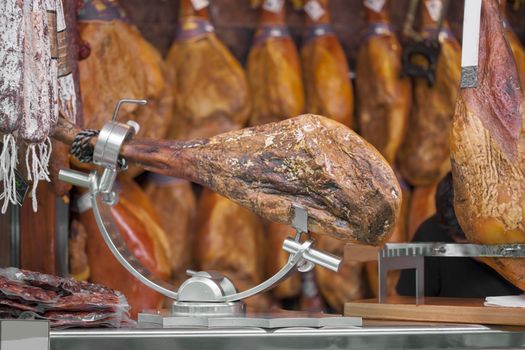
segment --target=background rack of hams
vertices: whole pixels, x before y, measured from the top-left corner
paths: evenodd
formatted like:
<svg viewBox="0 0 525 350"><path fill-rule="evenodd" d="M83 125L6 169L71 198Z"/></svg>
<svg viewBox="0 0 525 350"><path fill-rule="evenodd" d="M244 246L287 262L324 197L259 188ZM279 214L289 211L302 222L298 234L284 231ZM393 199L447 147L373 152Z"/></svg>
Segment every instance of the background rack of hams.
<svg viewBox="0 0 525 350"><path fill-rule="evenodd" d="M459 61L463 1L452 1L440 40L442 48L437 67L435 84L430 88L424 79L400 78L402 45L400 33L408 4L408 0L298 0L287 2L280 0L178 0L144 2L137 0L78 0L79 74L84 129L99 129L111 115L118 98L145 98L150 102L145 106L126 105L119 118L136 120L141 126L139 137L183 139L208 137L228 131L277 121L304 113L315 113L331 118L357 131L380 152L396 171L403 190L402 216L390 240L398 242L410 240L420 223L433 214L436 183L450 170L448 138L460 72ZM161 277L178 284L184 279L186 268L219 270L231 277L240 289L255 285L275 272L288 258L281 249L282 239L295 233L289 226L268 222L225 198L183 180L145 173L132 167L118 179L122 199L112 210L120 229L132 251L144 264ZM250 308L264 310L274 307L341 311L344 302L377 294L376 266L372 263L345 261L339 274L320 269L311 274L295 275L270 292L247 301ZM78 213L73 210L70 234L70 273L74 278L101 283L119 290L128 298L134 314L143 309L161 306L164 300L125 272L106 248L90 212ZM508 36L517 58L524 54L519 39L525 37L525 18L501 1L501 10L507 14ZM440 0L423 0L420 5L418 19L423 36L437 26L436 10L442 5ZM342 256L344 247L335 239L317 235L318 247ZM72 167L86 169L87 165L71 159ZM394 286L397 276L391 275L390 286ZM75 188L72 198L81 195Z"/></svg>

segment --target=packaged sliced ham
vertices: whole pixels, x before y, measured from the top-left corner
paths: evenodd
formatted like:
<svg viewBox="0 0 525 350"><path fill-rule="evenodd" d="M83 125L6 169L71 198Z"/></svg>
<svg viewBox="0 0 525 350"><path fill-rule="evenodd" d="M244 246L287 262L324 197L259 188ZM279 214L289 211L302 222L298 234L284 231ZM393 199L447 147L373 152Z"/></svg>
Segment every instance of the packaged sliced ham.
<svg viewBox="0 0 525 350"><path fill-rule="evenodd" d="M305 112L322 115L335 120L349 127L353 127L353 92L349 74L349 68L344 51L330 23L329 0L307 0L304 7L306 14L306 28L301 51L301 58L306 98Z"/></svg>
<svg viewBox="0 0 525 350"><path fill-rule="evenodd" d="M214 28L209 19L207 2L203 3L189 0L180 0L179 24L176 39L169 51L166 60L169 71L173 100L173 123L170 130L170 138L189 139L207 137L244 127L247 122L251 107L247 82L245 73L240 64L215 34Z"/></svg>
<svg viewBox="0 0 525 350"><path fill-rule="evenodd" d="M247 66L252 102L252 111L250 119L250 125L259 125L278 121L300 115L304 110L305 102L300 60L297 49L288 31L285 20L285 7L284 0L264 0L260 10L260 20L248 58Z"/></svg>
<svg viewBox="0 0 525 350"><path fill-rule="evenodd" d="M404 139L407 130L412 97L412 89L410 79L401 77L402 64L401 59L402 49L391 24L387 9L388 3L384 1L381 7L372 7L367 4L371 1L365 1L366 12L368 25L358 52L356 66L356 86L359 109L357 114L359 125L360 135L377 148L390 164L394 164L397 153Z"/></svg>
<svg viewBox="0 0 525 350"><path fill-rule="evenodd" d="M130 326L134 323L129 316L129 306L125 297L119 292L103 286L85 282L78 282L74 280L13 268L0 268L0 316L19 319L40 319L49 320L52 328L91 327L112 327Z"/></svg>
<svg viewBox="0 0 525 350"><path fill-rule="evenodd" d="M441 50L437 61L435 74L436 78L434 85L430 86L426 78L418 78L414 79L413 96L413 104L406 137L398 153L397 162L398 169L403 177L411 184L415 186L427 186L438 182L450 169L450 159L449 134L461 73L461 49L458 42L450 30L446 21L444 21L443 28L438 36L441 46ZM441 4L441 0L436 1L425 1L421 10L423 30L421 34L425 37L435 37L437 29L437 16L431 11L437 2Z"/></svg>

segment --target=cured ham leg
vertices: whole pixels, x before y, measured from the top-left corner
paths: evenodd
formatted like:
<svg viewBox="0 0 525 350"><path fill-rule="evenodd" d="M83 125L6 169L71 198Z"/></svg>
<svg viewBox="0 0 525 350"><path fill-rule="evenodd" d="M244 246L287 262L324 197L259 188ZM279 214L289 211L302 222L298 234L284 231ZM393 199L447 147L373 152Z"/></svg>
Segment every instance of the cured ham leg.
<svg viewBox="0 0 525 350"><path fill-rule="evenodd" d="M291 224L293 216L293 204L303 206L309 213L308 227L310 232L330 235L341 240L369 244L379 244L387 240L396 224L400 209L402 194L394 172L381 155L369 144L347 127L330 119L313 115L304 115L279 122L222 134L212 138L189 141L135 140L123 145L121 153L128 161L139 164L149 171L186 179L205 186L272 221ZM55 137L70 143L79 129L61 119L61 126L55 131Z"/></svg>
<svg viewBox="0 0 525 350"><path fill-rule="evenodd" d="M252 112L250 118L250 125L259 125L279 121L304 112L304 95L300 61L296 46L288 31L285 21L285 7L284 0L264 0L261 6L260 20L248 58L247 67L252 103Z"/></svg>
<svg viewBox="0 0 525 350"><path fill-rule="evenodd" d="M353 127L353 101L352 86L350 81L348 63L343 49L330 24L329 0L315 0L308 3L306 9L317 8L317 13L313 10L307 11L307 26L303 46L301 50L301 56L303 67L303 73L306 96L306 112L323 115L333 119L349 127Z"/></svg>
<svg viewBox="0 0 525 350"><path fill-rule="evenodd" d="M506 16L506 8L507 0L499 0L500 8L500 14L504 22L506 37L508 41L515 58L520 79L522 88L525 88L525 49L516 34L512 29L508 20Z"/></svg>
<svg viewBox="0 0 525 350"><path fill-rule="evenodd" d="M182 139L190 139L198 137L209 137L228 131L240 129L245 125L248 119L251 107L248 85L244 70L225 45L219 40L209 19L207 7L196 9L191 0L180 0L179 26L176 39L169 51L166 59L172 88L171 95L174 101L173 116L173 121L169 134L171 138Z"/></svg>
<svg viewBox="0 0 525 350"><path fill-rule="evenodd" d="M525 243L525 137L523 107L523 94L520 87L520 80L512 52L505 38L505 31L498 10L497 0L483 0L482 7L479 52L478 87L461 90L458 97L450 138L455 199L455 211L459 222L468 239L473 242L488 244L517 243ZM518 287L525 290L525 259L493 258L484 261L503 276Z"/></svg>
<svg viewBox="0 0 525 350"><path fill-rule="evenodd" d="M450 129L461 72L461 63L460 46L448 28L448 24L444 22L444 28L439 35L439 40L441 44L441 51L437 61L436 70L436 82L431 88L425 78L418 78L414 82L413 104L406 139L401 147L397 158L398 168L402 176L414 186L427 186L438 182L450 170L450 154L448 136ZM437 1L425 1L422 7L423 36L435 35L437 28L437 19L436 14L429 10L435 8L429 5Z"/></svg>
<svg viewBox="0 0 525 350"><path fill-rule="evenodd" d="M390 164L394 163L397 152L403 141L406 132L412 99L411 84L409 78L401 79L401 47L391 25L385 3L381 9L366 7L368 27L364 42L360 48L357 56L356 87L359 104L358 118L361 135L378 149Z"/></svg>

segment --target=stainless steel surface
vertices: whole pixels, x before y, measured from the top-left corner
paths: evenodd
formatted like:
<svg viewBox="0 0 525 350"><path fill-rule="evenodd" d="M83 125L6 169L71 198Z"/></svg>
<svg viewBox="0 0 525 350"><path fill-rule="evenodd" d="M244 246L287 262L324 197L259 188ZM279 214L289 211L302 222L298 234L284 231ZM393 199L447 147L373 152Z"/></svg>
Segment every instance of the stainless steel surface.
<svg viewBox="0 0 525 350"><path fill-rule="evenodd" d="M0 350L49 350L50 346L49 335L49 323L46 321L18 320L0 320Z"/></svg>
<svg viewBox="0 0 525 350"><path fill-rule="evenodd" d="M492 328L475 325L447 325L409 324L393 326L388 324L375 323L361 328L283 329L268 331L258 328L222 329L147 329L125 330L85 330L51 331L51 350L73 349L78 350L93 349L97 350L144 349L168 350L179 349L225 349L230 350L243 349L386 349L475 349L500 349L521 348L525 343L525 331L519 328Z"/></svg>
<svg viewBox="0 0 525 350"><path fill-rule="evenodd" d="M178 291L178 300L188 302L217 302L222 297L228 295L236 294L237 291L232 282L225 276L218 272L197 272L191 271L191 278L190 278L183 282Z"/></svg>
<svg viewBox="0 0 525 350"><path fill-rule="evenodd" d="M69 205L65 202L64 198L56 198L56 233L55 231L56 241L55 245L56 249L56 270L58 275L64 277L69 277L69 256L68 252L69 234Z"/></svg>
<svg viewBox="0 0 525 350"><path fill-rule="evenodd" d="M514 244L492 245L448 243L387 243L384 248L379 252L380 256L384 258L393 257L427 256L436 257L497 257L518 258L525 257L525 244Z"/></svg>
<svg viewBox="0 0 525 350"><path fill-rule="evenodd" d="M91 183L91 177L95 175L95 172L88 174L78 171L70 169L63 169L59 171L59 180L69 183L73 185L85 188L89 188Z"/></svg>
<svg viewBox="0 0 525 350"><path fill-rule="evenodd" d="M416 269L416 278L415 285L416 289L415 293L416 299L416 304L422 303L424 299L424 256L398 256L385 258L380 255L378 262L378 278L379 288L378 299L379 303L383 303L387 301L388 297L388 272L393 270L410 269Z"/></svg>
<svg viewBox="0 0 525 350"><path fill-rule="evenodd" d="M174 316L167 310L162 310L157 312L141 313L138 318L140 328L164 328L199 327L205 329L215 328L230 329L234 331L240 328L251 328L276 329L304 327L311 328L334 327L342 328L351 327L361 327L363 322L361 317L343 317L340 315L310 315L306 313L300 314L296 312L282 312L262 314L245 314L241 311L237 315L233 314L233 316L221 315L215 312L206 315L195 317L184 317ZM190 315L196 314L191 311Z"/></svg>
<svg viewBox="0 0 525 350"><path fill-rule="evenodd" d="M308 214L306 209L302 207L295 204L294 204L292 208L293 208L294 214L292 221L292 227L298 232L308 232Z"/></svg>
<svg viewBox="0 0 525 350"><path fill-rule="evenodd" d="M311 247L303 252L303 258L313 263L333 271L337 272L340 264L342 260L338 257L334 255L317 250ZM294 254L300 250L302 244L293 240L289 238L285 238L283 245L283 249L290 254Z"/></svg>
<svg viewBox="0 0 525 350"><path fill-rule="evenodd" d="M245 310L245 305L242 301L228 302L193 302L175 301L172 306L172 316L183 316L194 317L195 315L216 317L238 315L244 314Z"/></svg>

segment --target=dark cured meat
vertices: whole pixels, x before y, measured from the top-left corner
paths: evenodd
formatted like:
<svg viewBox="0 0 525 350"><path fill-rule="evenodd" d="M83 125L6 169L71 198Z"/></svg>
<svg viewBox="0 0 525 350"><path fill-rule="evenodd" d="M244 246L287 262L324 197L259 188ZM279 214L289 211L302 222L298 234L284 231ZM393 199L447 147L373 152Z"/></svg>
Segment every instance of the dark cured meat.
<svg viewBox="0 0 525 350"><path fill-rule="evenodd" d="M512 53L507 41L498 8L497 0L484 0L482 4L481 24L479 50L478 83L477 88L463 89L459 92L450 138L455 199L455 211L460 225L470 241L484 244L525 243L525 136L523 108L524 97L520 85L520 79ZM518 287L525 291L525 259L515 259L495 258L485 260L488 264L503 276Z"/></svg>
<svg viewBox="0 0 525 350"><path fill-rule="evenodd" d="M314 115L304 115L292 119L227 133L208 139L188 141L134 140L122 146L121 154L130 161L136 163L153 172L186 179L205 186L272 221L290 224L293 216L292 204L296 203L309 211L309 232L324 234L349 242L356 242L364 244L379 244L387 240L396 224L401 205L401 191L394 172L381 155L370 145L351 130L341 124L326 118ZM62 119L55 137L69 143L79 129Z"/></svg>

